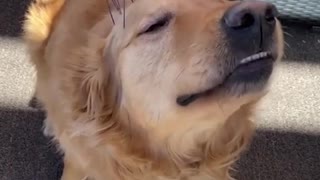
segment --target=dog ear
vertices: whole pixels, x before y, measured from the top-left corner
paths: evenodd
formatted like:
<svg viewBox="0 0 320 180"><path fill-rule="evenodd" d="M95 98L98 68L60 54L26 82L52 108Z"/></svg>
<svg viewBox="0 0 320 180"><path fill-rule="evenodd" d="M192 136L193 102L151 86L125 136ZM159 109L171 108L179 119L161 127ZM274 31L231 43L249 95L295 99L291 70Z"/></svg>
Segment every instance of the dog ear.
<svg viewBox="0 0 320 180"><path fill-rule="evenodd" d="M104 121L112 116L115 110L116 105L117 89L114 83L112 72L110 71L116 67L110 67L112 59L106 59L104 55L104 51L106 44L105 39L95 36L89 36L87 45L73 52L65 68L64 80L65 92L71 93L66 96L72 98L69 100L72 104L73 118L75 120L87 122L92 121L98 121L102 119Z"/></svg>

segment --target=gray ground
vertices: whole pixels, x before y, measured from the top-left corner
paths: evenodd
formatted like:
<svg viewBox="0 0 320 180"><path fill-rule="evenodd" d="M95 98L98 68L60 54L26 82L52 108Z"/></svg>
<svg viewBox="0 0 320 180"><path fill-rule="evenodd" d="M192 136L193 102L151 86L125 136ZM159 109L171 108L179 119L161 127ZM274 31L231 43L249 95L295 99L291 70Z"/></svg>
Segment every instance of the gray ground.
<svg viewBox="0 0 320 180"><path fill-rule="evenodd" d="M239 180L320 180L320 71L320 32L305 27L290 25L284 29L291 34L285 37L290 47L286 51L287 57L280 65L275 77L270 94L261 105L260 114L257 120L259 129L253 143L248 152L244 155L239 164L237 176ZM24 46L18 36L20 32L19 24L27 2L19 0L2 0L0 4L0 8L7 7L0 11L0 144L0 180L56 180L60 175L63 166L55 149L48 139L43 136L41 132L42 121L45 116L40 112L28 106L33 94L33 70L27 62Z"/></svg>

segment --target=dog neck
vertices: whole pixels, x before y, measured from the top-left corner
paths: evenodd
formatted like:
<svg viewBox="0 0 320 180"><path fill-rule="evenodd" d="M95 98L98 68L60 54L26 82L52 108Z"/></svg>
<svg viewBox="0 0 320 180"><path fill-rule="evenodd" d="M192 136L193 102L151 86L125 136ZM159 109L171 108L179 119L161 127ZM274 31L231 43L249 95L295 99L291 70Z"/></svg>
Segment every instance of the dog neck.
<svg viewBox="0 0 320 180"><path fill-rule="evenodd" d="M203 176L220 179L228 179L231 166L238 158L240 154L246 147L249 142L251 136L254 129L250 120L251 114L251 105L246 105L241 108L219 127L198 133L192 134L183 134L184 139L179 142L174 139L167 139L167 141L157 142L151 138L147 132L133 126L118 126L118 133L114 134L110 140L110 133L106 132L101 136L108 137L105 143L114 147L114 153L111 158L115 167L113 167L122 173L118 174L125 179L135 179L131 177L137 177L137 179L143 179L147 176L154 177L171 177L174 179L180 179L183 177L196 177Z"/></svg>

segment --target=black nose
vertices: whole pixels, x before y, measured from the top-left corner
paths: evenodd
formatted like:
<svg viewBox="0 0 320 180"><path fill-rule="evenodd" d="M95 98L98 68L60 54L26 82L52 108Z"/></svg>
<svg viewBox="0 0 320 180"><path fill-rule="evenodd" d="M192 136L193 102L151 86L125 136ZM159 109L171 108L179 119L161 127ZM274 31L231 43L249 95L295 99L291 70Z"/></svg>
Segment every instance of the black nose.
<svg viewBox="0 0 320 180"><path fill-rule="evenodd" d="M228 10L226 12L223 17L222 22L228 38L234 41L234 45L238 44L240 46L246 46L248 51L255 51L258 49L262 49L266 48L272 39L272 35L275 29L276 19L277 15L277 11L276 7L272 4L267 2L253 1L245 1L247 2L242 2L235 5Z"/></svg>
<svg viewBox="0 0 320 180"><path fill-rule="evenodd" d="M275 6L273 4L265 2L253 1L255 2L246 2L240 3L231 8L225 15L224 19L226 24L228 28L231 28L235 30L240 29L249 28L253 29L258 28L262 25L268 26L272 27L270 28L271 30L274 26L275 18L277 14L277 10Z"/></svg>

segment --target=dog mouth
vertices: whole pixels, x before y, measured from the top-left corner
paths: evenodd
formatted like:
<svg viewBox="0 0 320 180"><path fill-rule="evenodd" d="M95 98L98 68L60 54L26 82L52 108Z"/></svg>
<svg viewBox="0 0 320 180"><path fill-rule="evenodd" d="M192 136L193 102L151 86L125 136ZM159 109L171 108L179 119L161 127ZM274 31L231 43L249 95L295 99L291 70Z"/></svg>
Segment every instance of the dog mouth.
<svg viewBox="0 0 320 180"><path fill-rule="evenodd" d="M252 55L242 59L239 62L227 76L223 80L220 84L216 85L205 90L190 94L186 94L178 97L175 102L181 106L187 106L193 102L200 98L209 96L213 94L217 90L223 88L232 88L233 85L242 84L249 84L247 83L253 84L258 83L269 78L273 68L273 64L275 61L275 57L271 52L267 51L263 51Z"/></svg>

